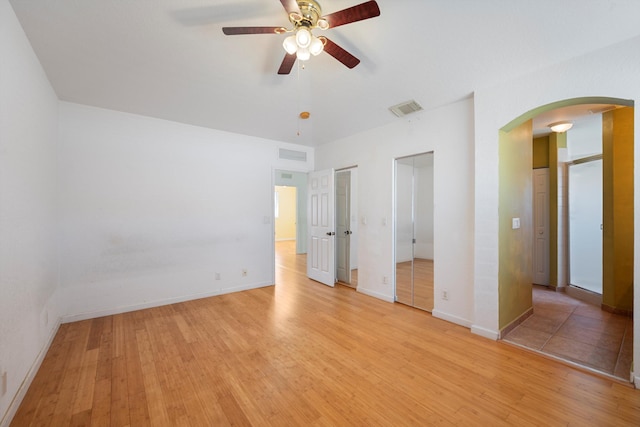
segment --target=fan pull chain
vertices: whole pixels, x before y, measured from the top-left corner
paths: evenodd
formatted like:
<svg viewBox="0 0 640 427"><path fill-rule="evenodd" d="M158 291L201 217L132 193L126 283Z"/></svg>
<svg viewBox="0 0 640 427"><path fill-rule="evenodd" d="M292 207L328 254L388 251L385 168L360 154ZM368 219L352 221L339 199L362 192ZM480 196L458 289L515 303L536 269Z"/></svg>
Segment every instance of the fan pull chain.
<svg viewBox="0 0 640 427"><path fill-rule="evenodd" d="M296 61L297 63L297 111L299 114L301 106L300 97L301 90L300 89L300 68L305 66L303 64L301 65L302 61ZM301 134L300 131L300 127L301 119L298 113L297 122L297 134L298 138Z"/></svg>

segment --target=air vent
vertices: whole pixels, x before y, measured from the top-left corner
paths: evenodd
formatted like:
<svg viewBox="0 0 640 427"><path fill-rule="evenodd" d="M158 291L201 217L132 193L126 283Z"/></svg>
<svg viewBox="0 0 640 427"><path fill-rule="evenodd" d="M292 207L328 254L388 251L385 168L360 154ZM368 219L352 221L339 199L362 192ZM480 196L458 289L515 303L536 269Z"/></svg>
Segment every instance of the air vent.
<svg viewBox="0 0 640 427"><path fill-rule="evenodd" d="M292 179L293 177L294 176L290 173L281 173L280 177L283 179Z"/></svg>
<svg viewBox="0 0 640 427"><path fill-rule="evenodd" d="M423 110L423 109L416 101L412 100L407 102L406 102L393 106L389 108L396 116L400 117Z"/></svg>
<svg viewBox="0 0 640 427"><path fill-rule="evenodd" d="M279 150L279 159L284 160L289 160L305 162L307 161L307 153L303 151L290 150L281 148Z"/></svg>

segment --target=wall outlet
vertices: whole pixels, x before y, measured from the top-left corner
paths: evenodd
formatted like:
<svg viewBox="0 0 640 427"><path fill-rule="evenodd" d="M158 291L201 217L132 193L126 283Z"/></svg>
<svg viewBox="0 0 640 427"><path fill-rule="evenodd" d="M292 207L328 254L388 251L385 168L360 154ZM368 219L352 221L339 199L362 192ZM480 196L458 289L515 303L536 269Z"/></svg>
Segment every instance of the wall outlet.
<svg viewBox="0 0 640 427"><path fill-rule="evenodd" d="M2 370L0 374L0 396L4 396L7 392L7 372L3 370Z"/></svg>
<svg viewBox="0 0 640 427"><path fill-rule="evenodd" d="M444 290L446 291L442 291L442 299L444 300L448 300L449 298L449 296L448 291Z"/></svg>
<svg viewBox="0 0 640 427"><path fill-rule="evenodd" d="M243 276L241 277L246 277L248 274L248 270L245 268L243 268L242 271L241 275Z"/></svg>
<svg viewBox="0 0 640 427"><path fill-rule="evenodd" d="M220 273L216 272L215 275L215 280L221 280L221 276Z"/></svg>
<svg viewBox="0 0 640 427"><path fill-rule="evenodd" d="M389 283L388 276L387 277L386 275L382 277L382 280L383 284L387 284Z"/></svg>

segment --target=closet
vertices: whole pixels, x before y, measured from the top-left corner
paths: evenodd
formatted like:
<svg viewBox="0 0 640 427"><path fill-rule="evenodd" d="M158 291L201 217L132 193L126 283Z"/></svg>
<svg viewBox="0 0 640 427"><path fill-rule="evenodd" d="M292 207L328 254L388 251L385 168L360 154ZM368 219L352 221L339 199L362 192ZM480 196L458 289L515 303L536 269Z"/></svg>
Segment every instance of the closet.
<svg viewBox="0 0 640 427"><path fill-rule="evenodd" d="M434 205L433 201L434 161L434 154L430 152L396 159L395 170L395 301L428 311L433 311L434 299L433 285L434 277Z"/></svg>

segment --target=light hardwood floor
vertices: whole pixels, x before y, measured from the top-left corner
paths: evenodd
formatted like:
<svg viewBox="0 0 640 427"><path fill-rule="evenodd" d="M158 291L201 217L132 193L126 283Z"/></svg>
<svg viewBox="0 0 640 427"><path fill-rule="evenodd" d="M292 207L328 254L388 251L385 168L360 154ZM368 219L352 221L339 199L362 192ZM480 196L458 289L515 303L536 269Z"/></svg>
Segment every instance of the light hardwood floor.
<svg viewBox="0 0 640 427"><path fill-rule="evenodd" d="M62 325L12 424L16 426L42 425L153 426L297 425L326 426L478 425L485 426L517 425L640 426L640 392L622 383L577 370L515 346L474 336L468 329L434 318L424 311L371 298L346 287L331 288L306 279L303 256L279 253L276 286Z"/></svg>

